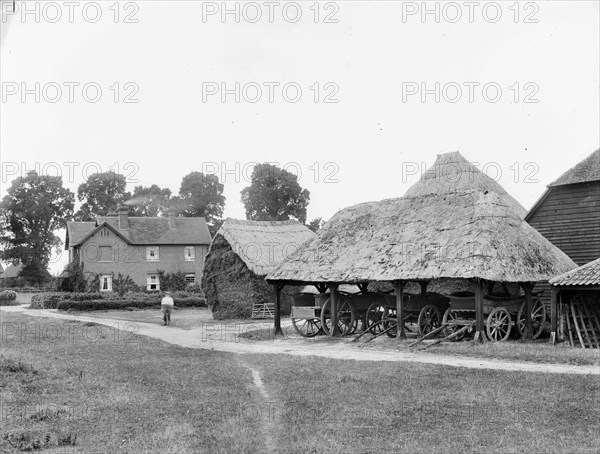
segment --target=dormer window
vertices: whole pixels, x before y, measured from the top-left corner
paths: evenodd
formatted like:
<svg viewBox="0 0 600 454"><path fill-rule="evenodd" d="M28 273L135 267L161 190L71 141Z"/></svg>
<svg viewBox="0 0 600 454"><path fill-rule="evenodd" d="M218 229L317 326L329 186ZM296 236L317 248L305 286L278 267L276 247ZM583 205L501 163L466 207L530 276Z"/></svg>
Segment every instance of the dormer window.
<svg viewBox="0 0 600 454"><path fill-rule="evenodd" d="M149 261L159 261L159 247L157 246L147 246L146 249L146 260Z"/></svg>
<svg viewBox="0 0 600 454"><path fill-rule="evenodd" d="M193 246L186 246L184 249L184 261L195 261L195 247Z"/></svg>

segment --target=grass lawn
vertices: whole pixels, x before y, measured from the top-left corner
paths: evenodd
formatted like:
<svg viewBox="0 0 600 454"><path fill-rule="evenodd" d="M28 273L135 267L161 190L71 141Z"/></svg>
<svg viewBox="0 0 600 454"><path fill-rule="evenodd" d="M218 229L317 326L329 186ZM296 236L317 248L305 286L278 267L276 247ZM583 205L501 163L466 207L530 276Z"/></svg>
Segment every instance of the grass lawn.
<svg viewBox="0 0 600 454"><path fill-rule="evenodd" d="M15 452L47 443L44 452L131 452L180 453L203 452L218 453L263 451L263 442L258 420L246 419L242 425L237 423L238 406L254 406L259 395L254 388L251 373L234 355L181 348L147 338L114 331L107 327L41 319L15 314L1 313L2 333L0 348L0 367L1 415L0 452Z"/></svg>
<svg viewBox="0 0 600 454"><path fill-rule="evenodd" d="M90 324L42 319L3 312L0 363L1 416L0 452L13 452L38 444L47 452L140 452L157 453L228 452L264 452L268 448L277 453L450 452L598 452L600 444L600 378L584 376L472 370L418 364L357 362L281 355L240 355L188 349ZM256 385L262 378L263 392Z"/></svg>

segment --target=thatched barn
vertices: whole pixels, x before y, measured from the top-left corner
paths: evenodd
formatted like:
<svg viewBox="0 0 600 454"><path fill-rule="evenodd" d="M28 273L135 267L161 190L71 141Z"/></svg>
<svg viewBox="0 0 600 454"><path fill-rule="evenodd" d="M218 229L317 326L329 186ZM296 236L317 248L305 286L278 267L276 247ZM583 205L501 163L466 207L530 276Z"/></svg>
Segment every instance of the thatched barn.
<svg viewBox="0 0 600 454"><path fill-rule="evenodd" d="M558 336L560 340L567 339L574 346L578 345L585 347L600 348L600 257L580 267L563 274L551 280L552 289L551 342L555 341ZM558 327L558 319L562 321Z"/></svg>
<svg viewBox="0 0 600 454"><path fill-rule="evenodd" d="M265 280L265 276L285 259L293 255L298 247L304 242L313 238L315 234L305 226L295 221L252 221L238 220L227 218L213 239L205 262L201 286L216 319L247 318L252 316L253 307L273 303L273 289ZM289 313L293 296L298 290L288 289L283 295L281 309L285 315Z"/></svg>
<svg viewBox="0 0 600 454"><path fill-rule="evenodd" d="M266 277L278 290L287 285L326 284L331 288L343 283L367 284L375 282L389 282L395 287L398 321L403 320L403 291L407 282L427 283L441 279L457 279L468 281L476 296L476 340L483 340L483 300L484 284L493 282L514 283L523 287L527 308L531 307L532 282L549 279L573 268L574 264L565 254L524 221L526 210L497 183L468 162L459 152L439 155L437 161L408 191L404 197L360 204L341 210L320 230L314 239L302 245L294 256L284 262ZM404 323L400 323L399 337L403 337ZM332 297L332 320L335 316L335 302ZM531 321L527 310L527 326L531 328Z"/></svg>

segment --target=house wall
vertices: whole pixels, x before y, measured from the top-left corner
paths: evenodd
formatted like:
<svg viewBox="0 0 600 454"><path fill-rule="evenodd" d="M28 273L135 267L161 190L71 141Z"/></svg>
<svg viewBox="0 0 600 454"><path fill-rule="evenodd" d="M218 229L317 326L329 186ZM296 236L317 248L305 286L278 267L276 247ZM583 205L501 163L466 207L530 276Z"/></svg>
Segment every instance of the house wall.
<svg viewBox="0 0 600 454"><path fill-rule="evenodd" d="M535 211L527 218L528 222L550 241L564 252L578 265L582 265L600 257L600 182L593 182L553 187L546 198Z"/></svg>
<svg viewBox="0 0 600 454"><path fill-rule="evenodd" d="M88 278L96 274L111 274L115 276L120 273L131 278L137 285L146 286L148 274L160 271L171 273L180 271L186 273L195 273L196 282L200 283L205 257L208 252L208 245L195 245L195 261L184 261L184 247L192 244L172 245L159 245L159 261L146 261L146 246L131 246L108 229L101 229L92 236L84 243L76 247L73 255L78 257L84 265L84 273ZM108 253L101 257L101 247L110 247ZM101 235L103 231L108 232L108 236Z"/></svg>

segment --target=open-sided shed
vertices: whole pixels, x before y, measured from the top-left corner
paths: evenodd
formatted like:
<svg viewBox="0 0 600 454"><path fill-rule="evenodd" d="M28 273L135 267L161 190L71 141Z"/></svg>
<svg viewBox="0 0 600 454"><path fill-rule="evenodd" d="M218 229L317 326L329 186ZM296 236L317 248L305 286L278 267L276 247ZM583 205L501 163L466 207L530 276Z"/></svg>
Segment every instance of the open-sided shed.
<svg viewBox="0 0 600 454"><path fill-rule="evenodd" d="M213 239L204 265L202 285L208 304L216 318L250 318L253 307L265 305L272 301L272 289L265 281L264 277L286 258L292 255L301 244L315 236L313 232L305 226L295 221L255 221L239 220L227 218ZM292 290L284 295L284 308L288 312L291 305Z"/></svg>
<svg viewBox="0 0 600 454"><path fill-rule="evenodd" d="M459 152L439 155L437 161L403 197L375 202L364 203L341 210L319 231L316 238L302 245L294 256L286 260L266 277L279 291L286 285L313 285L335 288L342 283L367 284L371 282L389 282L395 287L399 338L403 337L403 289L407 282L419 282L426 286L429 281L445 278L470 280L476 299L476 340L484 340L483 329L484 317L483 300L484 284L491 282L517 283L522 286L528 309L531 305L531 289L536 281L547 280L574 267L574 262L524 221L525 209L497 183L468 162ZM335 297L332 297L332 333L336 334ZM531 333L530 309L527 312L527 332ZM275 324L276 333L281 332L277 318Z"/></svg>

